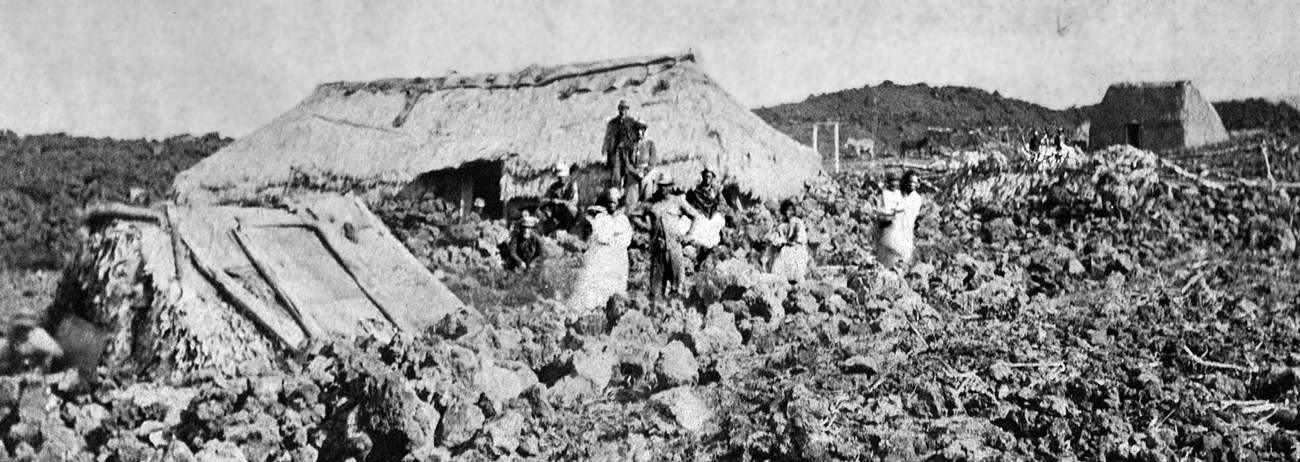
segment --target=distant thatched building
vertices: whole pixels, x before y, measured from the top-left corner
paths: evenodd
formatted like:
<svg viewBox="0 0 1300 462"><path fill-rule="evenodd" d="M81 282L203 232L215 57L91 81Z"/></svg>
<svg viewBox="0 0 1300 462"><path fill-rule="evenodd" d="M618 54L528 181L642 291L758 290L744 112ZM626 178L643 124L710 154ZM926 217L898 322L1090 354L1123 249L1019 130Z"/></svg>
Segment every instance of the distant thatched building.
<svg viewBox="0 0 1300 462"><path fill-rule="evenodd" d="M1217 112L1188 81L1160 83L1124 83L1112 85L1095 111L1091 122L1090 143L1095 149L1118 144L1126 144L1149 150L1175 149L1198 146L1228 140L1228 134Z"/></svg>
<svg viewBox="0 0 1300 462"><path fill-rule="evenodd" d="M175 184L181 202L218 203L276 198L300 190L359 190L383 195L414 191L460 201L484 197L489 212L499 210L504 200L539 196L554 179L552 167L561 162L574 165L578 179L594 183L605 160L601 148L606 122L615 115L619 99L631 102L633 116L650 125L646 137L654 141L661 166L678 179L694 182L703 166L716 170L723 182L756 199L779 199L799 194L820 171L820 158L815 152L774 129L735 101L702 71L693 54L546 67L533 66L514 73L428 79L394 79L363 83L327 83L293 110L179 175Z"/></svg>

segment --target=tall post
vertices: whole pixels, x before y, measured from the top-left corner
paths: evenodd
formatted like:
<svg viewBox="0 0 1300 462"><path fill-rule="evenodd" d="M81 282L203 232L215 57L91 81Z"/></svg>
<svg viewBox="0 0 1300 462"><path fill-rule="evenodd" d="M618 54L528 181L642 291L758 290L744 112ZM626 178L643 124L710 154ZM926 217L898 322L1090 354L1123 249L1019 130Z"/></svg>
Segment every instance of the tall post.
<svg viewBox="0 0 1300 462"><path fill-rule="evenodd" d="M835 146L834 151L835 173L840 173L840 147L839 126L838 122L833 125L833 134Z"/></svg>
<svg viewBox="0 0 1300 462"><path fill-rule="evenodd" d="M818 126L815 122L812 125L812 147L820 156L820 152L818 150Z"/></svg>

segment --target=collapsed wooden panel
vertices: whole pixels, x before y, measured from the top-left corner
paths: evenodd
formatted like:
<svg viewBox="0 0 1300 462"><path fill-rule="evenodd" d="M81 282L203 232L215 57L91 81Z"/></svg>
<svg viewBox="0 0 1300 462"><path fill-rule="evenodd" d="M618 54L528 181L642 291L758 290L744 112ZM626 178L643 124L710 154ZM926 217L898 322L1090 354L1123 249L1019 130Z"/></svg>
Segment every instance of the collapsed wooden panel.
<svg viewBox="0 0 1300 462"><path fill-rule="evenodd" d="M172 225L204 277L234 301L251 317L292 349L298 347L305 338L332 335L353 336L395 329L410 331L422 329L466 307L417 260L358 199L335 196L316 196L290 205L291 210L231 207L177 208Z"/></svg>
<svg viewBox="0 0 1300 462"><path fill-rule="evenodd" d="M307 324L315 324L329 334L354 334L358 326L390 324L377 306L370 301L359 285L340 264L313 230L307 227L280 227L249 228L236 231L238 237L249 245L248 254L259 265L267 267L272 278L277 279L272 282Z"/></svg>

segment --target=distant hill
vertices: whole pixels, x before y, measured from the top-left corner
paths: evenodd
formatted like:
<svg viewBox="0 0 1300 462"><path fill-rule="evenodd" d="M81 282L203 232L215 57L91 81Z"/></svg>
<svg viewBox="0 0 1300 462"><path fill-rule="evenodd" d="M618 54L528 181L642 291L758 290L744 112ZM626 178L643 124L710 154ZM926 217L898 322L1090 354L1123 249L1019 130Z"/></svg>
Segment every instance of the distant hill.
<svg viewBox="0 0 1300 462"><path fill-rule="evenodd" d="M812 96L801 102L756 109L755 113L773 126L800 142L811 144L810 123L831 120L841 122L841 141L851 138L874 138L886 151L895 152L901 140L921 138L929 126L964 130L995 127L1038 128L1062 127L1073 129L1086 120L1084 108L1055 110L970 87L932 87L926 84L897 85L887 81L882 84ZM823 130L818 144L826 143L822 153L830 153L829 130Z"/></svg>
<svg viewBox="0 0 1300 462"><path fill-rule="evenodd" d="M1224 101L1212 103L1224 124L1225 128L1229 130L1263 129L1300 131L1300 111L1293 104L1282 102L1274 102L1259 98Z"/></svg>
<svg viewBox="0 0 1300 462"><path fill-rule="evenodd" d="M0 270L8 268L58 268L68 253L75 249L79 210L87 204L102 201L131 202L133 188L137 190L136 204L145 204L167 197L175 175L234 140L212 133L202 136L183 135L161 140L123 140L69 136L62 134L20 136L6 130L0 130L0 188Z"/></svg>

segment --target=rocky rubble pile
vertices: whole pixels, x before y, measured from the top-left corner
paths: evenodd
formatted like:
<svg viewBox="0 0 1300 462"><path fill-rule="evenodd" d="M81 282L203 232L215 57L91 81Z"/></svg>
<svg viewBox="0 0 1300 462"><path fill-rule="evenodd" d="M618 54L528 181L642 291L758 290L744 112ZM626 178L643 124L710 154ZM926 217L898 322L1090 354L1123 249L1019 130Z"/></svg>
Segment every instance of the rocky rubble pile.
<svg viewBox="0 0 1300 462"><path fill-rule="evenodd" d="M919 231L919 262L904 274L873 265L865 210L872 196L861 176L846 176L813 191L798 207L822 238L817 253L822 264L807 283L792 286L757 269L752 250L768 218L759 211L734 216L727 257L696 275L688 298L652 305L639 290L595 313L566 312L561 287L532 296L491 294L498 286L480 285L482 319L453 316L420 337L320 344L291 361L287 370L247 370L234 379L216 373L171 385L106 380L90 386L68 376L19 377L0 380L0 434L10 455L25 460L635 460L1279 460L1300 458L1297 385L1300 279L1293 226L1298 203L1284 193L1244 188L1215 189L1166 177L1156 159L1141 151L1112 150L1080 162L1043 168L992 159L959 177L938 178ZM419 225L396 232L419 250Z"/></svg>

